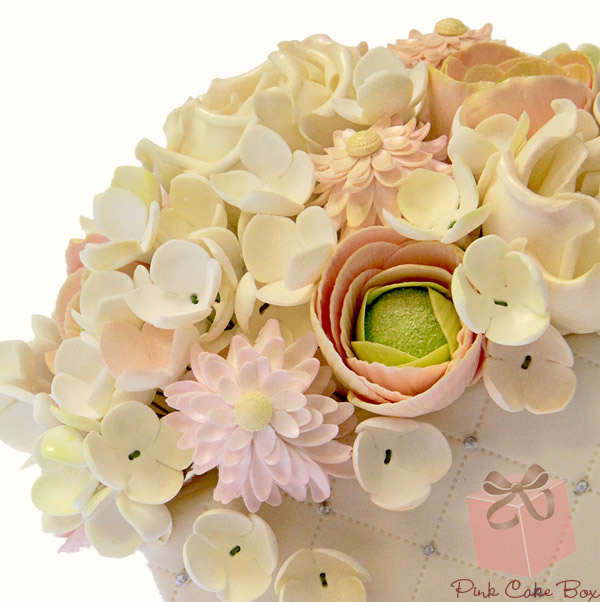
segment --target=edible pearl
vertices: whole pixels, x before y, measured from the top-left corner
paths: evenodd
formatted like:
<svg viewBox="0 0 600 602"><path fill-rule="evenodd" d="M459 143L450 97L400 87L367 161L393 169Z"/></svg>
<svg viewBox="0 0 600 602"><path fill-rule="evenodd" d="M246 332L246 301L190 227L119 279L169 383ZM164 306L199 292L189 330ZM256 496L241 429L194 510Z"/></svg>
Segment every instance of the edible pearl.
<svg viewBox="0 0 600 602"><path fill-rule="evenodd" d="M366 130L353 133L346 142L346 151L350 157L364 157L372 154L380 148L383 142L382 138L378 133L371 130Z"/></svg>
<svg viewBox="0 0 600 602"><path fill-rule="evenodd" d="M466 437L463 441L463 445L465 449L469 451L478 447L478 440L473 436L468 436L470 437Z"/></svg>
<svg viewBox="0 0 600 602"><path fill-rule="evenodd" d="M431 556L436 553L437 550L433 544L432 544L425 546L423 549L423 554L428 557Z"/></svg>
<svg viewBox="0 0 600 602"><path fill-rule="evenodd" d="M331 514L332 510L328 502L321 502L317 508L317 512L321 515L324 516Z"/></svg>
<svg viewBox="0 0 600 602"><path fill-rule="evenodd" d="M589 486L589 484L586 480L582 480L580 481L579 481L575 488L574 492L576 495L580 495L584 493L588 490Z"/></svg>
<svg viewBox="0 0 600 602"><path fill-rule="evenodd" d="M175 582L178 587L182 586L183 585L189 580L189 575L185 572L183 572L176 575Z"/></svg>
<svg viewBox="0 0 600 602"><path fill-rule="evenodd" d="M435 32L440 35L447 36L455 36L464 34L468 31L468 27L463 23L459 20L454 18L447 18L438 22L435 27Z"/></svg>

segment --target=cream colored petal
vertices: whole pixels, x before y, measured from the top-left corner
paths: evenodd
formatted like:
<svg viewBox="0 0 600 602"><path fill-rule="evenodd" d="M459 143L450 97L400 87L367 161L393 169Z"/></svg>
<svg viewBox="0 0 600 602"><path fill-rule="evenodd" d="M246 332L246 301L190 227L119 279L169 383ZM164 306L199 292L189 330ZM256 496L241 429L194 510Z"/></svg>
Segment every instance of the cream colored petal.
<svg viewBox="0 0 600 602"><path fill-rule="evenodd" d="M378 417L366 420L357 427L358 435L354 445L353 462L359 484L372 495L371 500L378 506L393 510L407 510L422 504L430 494L430 485L443 477L449 469L452 461L451 451L446 439L441 432L430 424L404 419Z"/></svg>
<svg viewBox="0 0 600 602"><path fill-rule="evenodd" d="M334 246L337 244L337 236L335 227L331 219L323 209L319 207L309 207L300 213L296 220L297 229L300 243L303 248L309 248L313 246L328 244Z"/></svg>
<svg viewBox="0 0 600 602"><path fill-rule="evenodd" d="M414 225L402 218L397 218L385 209L383 211L384 218L387 224L399 234L409 239L426 241L427 240L439 240L447 233L435 227L429 228L418 227Z"/></svg>
<svg viewBox="0 0 600 602"><path fill-rule="evenodd" d="M97 486L97 482L87 469L71 469L57 472L47 472L41 475L34 483L31 494L34 505L45 513L56 516L66 516L79 514L80 510L74 506L75 500L85 492L93 493L93 489Z"/></svg>
<svg viewBox="0 0 600 602"><path fill-rule="evenodd" d="M543 155L553 147L557 142L570 136L575 132L577 125L577 107L572 101L565 99L556 99L550 104L556 115L544 125L528 140L526 145L518 155L515 160L520 180L527 182L535 165Z"/></svg>
<svg viewBox="0 0 600 602"><path fill-rule="evenodd" d="M270 283L260 288L257 292L257 298L264 303L276 305L287 306L303 305L309 301L314 291L314 285L309 285L293 291L288 289L285 285L283 280Z"/></svg>
<svg viewBox="0 0 600 602"><path fill-rule="evenodd" d="M153 282L168 292L183 296L189 296L196 294L201 305L211 304L214 299L220 280L220 268L217 262L209 256L207 252L196 244L187 241L171 240L161 246L153 256L150 272Z"/></svg>
<svg viewBox="0 0 600 602"><path fill-rule="evenodd" d="M94 199L94 220L100 232L114 242L128 241L141 241L148 221L148 207L143 199L133 192L122 188L111 187Z"/></svg>
<svg viewBox="0 0 600 602"><path fill-rule="evenodd" d="M120 558L132 555L143 542L142 538L123 516L114 502L113 503L85 523L85 529L87 538L101 555L112 558Z"/></svg>
<svg viewBox="0 0 600 602"><path fill-rule="evenodd" d="M413 97L413 83L408 75L397 71L382 71L369 76L366 80L357 90L357 101L363 110L363 119L370 123L375 123L379 118L404 112L409 106Z"/></svg>
<svg viewBox="0 0 600 602"><path fill-rule="evenodd" d="M141 504L130 499L124 494L120 494L116 501L116 506L123 517L135 530L142 540L148 542L154 541L169 534L172 529L172 521L170 513L166 505L162 504L156 505Z"/></svg>
<svg viewBox="0 0 600 602"><path fill-rule="evenodd" d="M550 318L549 314L539 315L533 313L529 310L522 307L512 307L509 311L507 308L499 307L492 316L485 336L490 340L499 344L506 345L521 345L529 343L542 336L549 324Z"/></svg>
<svg viewBox="0 0 600 602"><path fill-rule="evenodd" d="M463 323L471 330L477 333L484 333L490 324L490 317L492 300L480 294L474 290L466 276L463 264L459 265L454 272L452 280L452 299L456 310Z"/></svg>
<svg viewBox="0 0 600 602"><path fill-rule="evenodd" d="M508 295L506 300L511 304L518 304L539 315L546 315L548 304L548 292L541 271L533 259L522 253L513 251L508 253L502 261Z"/></svg>
<svg viewBox="0 0 600 602"><path fill-rule="evenodd" d="M84 437L80 431L67 426L58 426L46 432L40 440L38 444L39 453L43 459L52 461L75 467L85 467L86 463L83 452L83 443Z"/></svg>
<svg viewBox="0 0 600 602"><path fill-rule="evenodd" d="M408 75L408 71L400 59L392 52L386 48L379 46L371 49L360 59L356 65L353 76L353 82L355 90L361 87L372 74L382 71L388 71L397 72L404 75Z"/></svg>
<svg viewBox="0 0 600 602"><path fill-rule="evenodd" d="M220 197L232 205L239 207L249 193L255 190L261 190L264 186L263 180L258 176L247 171L239 170L232 170L219 174L213 174L210 181L213 188Z"/></svg>
<svg viewBox="0 0 600 602"><path fill-rule="evenodd" d="M276 180L269 180L269 189L298 204L303 205L310 197L313 191L315 179L314 178L314 166L308 154L302 151L294 151L293 158L290 167L282 177Z"/></svg>
<svg viewBox="0 0 600 602"><path fill-rule="evenodd" d="M289 260L301 250L296 225L292 220L278 216L264 215L256 215L249 223L245 231L242 241L242 253L248 270L258 282L268 283L284 279Z"/></svg>
<svg viewBox="0 0 600 602"><path fill-rule="evenodd" d="M447 229L455 218L455 212L459 205L459 191L453 178L447 175L434 172L430 170L418 169L413 172L403 183L399 188L397 200L398 206L403 218L418 227L423 228L438 227L443 224Z"/></svg>
<svg viewBox="0 0 600 602"><path fill-rule="evenodd" d="M450 244L455 243L471 232L472 232L481 226L485 221L489 215L491 208L489 205L485 205L458 217L455 223L440 240L445 244Z"/></svg>
<svg viewBox="0 0 600 602"><path fill-rule="evenodd" d="M88 244L80 255L81 261L88 269L98 271L104 271L117 270L138 259L144 251L139 241L132 240L95 244Z"/></svg>
<svg viewBox="0 0 600 602"><path fill-rule="evenodd" d="M289 217L297 215L303 209L303 205L291 200L283 195L268 189L254 190L248 193L240 203L239 206L242 211L253 214L262 213Z"/></svg>
<svg viewBox="0 0 600 602"><path fill-rule="evenodd" d="M324 270L326 263L334 249L331 244L325 244L305 250L304 250L292 257L288 264L284 284L289 290L294 291L313 284L320 278Z"/></svg>
<svg viewBox="0 0 600 602"><path fill-rule="evenodd" d="M244 332L248 332L249 322L253 314L256 300L257 288L251 273L247 272L241 279L236 291L235 304L235 313L238 324Z"/></svg>
<svg viewBox="0 0 600 602"><path fill-rule="evenodd" d="M150 172L141 167L121 166L116 168L110 186L131 191L144 200L148 207L154 202L160 203L162 199L162 193L158 179Z"/></svg>
<svg viewBox="0 0 600 602"><path fill-rule="evenodd" d="M145 452L150 455L158 461L175 470L181 471L191 465L194 450L180 450L177 444L182 437L182 433L168 426L163 419L161 420L159 433L155 441L145 448Z"/></svg>
<svg viewBox="0 0 600 602"><path fill-rule="evenodd" d="M480 178L489 159L498 149L494 143L486 136L478 131L464 126L461 126L453 130L453 134L449 142L448 149L449 156L459 154L465 161L474 175L476 179Z"/></svg>
<svg viewBox="0 0 600 602"><path fill-rule="evenodd" d="M282 137L268 127L261 125L255 125L247 128L241 138L240 143L240 159L248 170L266 181L275 180L282 177L289 168L292 162L292 154L287 144Z"/></svg>
<svg viewBox="0 0 600 602"><path fill-rule="evenodd" d="M492 298L501 300L505 285L505 277L502 267L502 261L506 254L511 251L510 246L498 236L488 235L475 241L468 247L464 257L463 264L466 276L474 287L482 294Z"/></svg>

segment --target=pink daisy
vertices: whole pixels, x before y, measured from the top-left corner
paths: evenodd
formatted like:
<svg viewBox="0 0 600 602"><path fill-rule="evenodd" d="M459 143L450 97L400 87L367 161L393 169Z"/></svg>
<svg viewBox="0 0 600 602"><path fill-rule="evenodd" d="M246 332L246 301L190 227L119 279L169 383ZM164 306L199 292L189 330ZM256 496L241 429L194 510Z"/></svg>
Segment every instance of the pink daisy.
<svg viewBox="0 0 600 602"><path fill-rule="evenodd" d="M195 449L193 471L200 475L218 466L219 478L214 493L214 499L226 504L241 496L250 512L256 512L264 501L274 506L281 503L281 489L299 501L305 500L309 488L315 503L330 497L329 475L352 478L351 447L334 440L351 432L355 423L353 406L346 402L338 402L328 396L334 391L329 368L322 366L314 356L317 346L315 335L311 331L286 348L278 322L270 319L259 334L253 347L244 335L233 337L226 360L218 355L205 352L198 346L192 352L190 380L182 380L167 387L165 391L169 405L178 410L165 418L169 425L184 433L179 442L181 449Z"/></svg>
<svg viewBox="0 0 600 602"><path fill-rule="evenodd" d="M429 141L424 141L430 129L429 124L417 126L417 122L414 118L404 125L393 125L390 117L385 117L366 130L356 132L351 129L335 132L333 136L334 146L326 149L326 155L310 155L315 165L317 185L314 192L320 194L315 203L323 207L332 219L337 230L342 229L345 236L356 230L370 226L384 224L383 208L395 214L395 205L399 185L413 170L420 168L445 173L451 172L451 166L438 160L446 157L447 140L445 136Z"/></svg>

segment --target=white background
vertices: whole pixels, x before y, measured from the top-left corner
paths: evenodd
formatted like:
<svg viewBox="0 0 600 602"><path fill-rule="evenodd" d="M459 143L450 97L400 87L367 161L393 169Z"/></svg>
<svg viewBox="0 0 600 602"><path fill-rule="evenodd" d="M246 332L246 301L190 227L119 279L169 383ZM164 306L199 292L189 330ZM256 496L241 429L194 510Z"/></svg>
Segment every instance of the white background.
<svg viewBox="0 0 600 602"><path fill-rule="evenodd" d="M70 238L79 236L78 215L91 215L92 196L108 187L114 166L136 164L133 151L138 140L147 137L162 145L164 140L161 128L168 111L206 90L212 78L235 75L260 64L282 39L301 39L314 33L326 33L343 44L354 45L364 39L373 47L407 36L411 28L430 32L438 19L454 16L475 28L491 20L495 36L524 51L537 53L557 43L600 42L600 10L596 0L555 3L526 0L489 3L456 0L452 3L367 0L301 0L297 2L174 0L104 0L96 2L28 0L2 3L0 10L0 285L0 339L30 339L29 315L36 313L50 314L65 274L64 251ZM57 555L58 540L41 532L39 512L30 503L29 491L37 470L18 471L25 458L0 443L0 600L11 602L31 601L41 598L49 602L98 602L102 600L160 602L141 555L117 561L103 559L90 550L77 555Z"/></svg>

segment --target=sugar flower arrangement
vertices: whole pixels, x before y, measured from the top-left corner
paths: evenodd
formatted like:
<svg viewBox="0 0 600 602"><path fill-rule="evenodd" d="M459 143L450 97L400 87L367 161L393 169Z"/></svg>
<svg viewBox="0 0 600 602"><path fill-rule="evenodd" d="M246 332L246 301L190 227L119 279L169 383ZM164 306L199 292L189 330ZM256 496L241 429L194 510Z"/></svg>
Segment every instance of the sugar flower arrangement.
<svg viewBox="0 0 600 602"><path fill-rule="evenodd" d="M567 406L575 391L572 354L562 335L600 331L600 151L599 48L587 44L574 51L562 44L536 57L491 39L491 25L473 31L456 19L443 19L430 35L417 32L386 47L344 46L323 35L281 44L266 62L247 74L214 82L203 96L190 99L167 118L165 148L143 139L135 150L142 167L118 167L108 189L93 200L92 217L80 219L86 237L71 240L66 253L67 275L51 318L33 317L34 340L0 342L0 440L26 453L42 471L31 492L45 531L66 538L65 550L91 545L104 555L118 558L132 553L144 542L167 541L173 528L168 504L189 482L217 472L213 498L224 506L241 497L250 515L223 508L199 516L181 553L194 583L227 602L255 601L273 584L280 600L364 600L368 573L358 561L335 550L301 550L279 565L277 535L256 513L263 504L280 505L283 495L322 502L330 496L330 477L356 478L376 506L404 511L423 503L452 462L448 442L425 416L452 403L481 375L491 398L507 411L556 412Z"/></svg>

